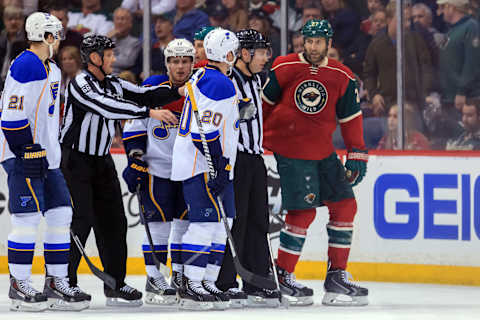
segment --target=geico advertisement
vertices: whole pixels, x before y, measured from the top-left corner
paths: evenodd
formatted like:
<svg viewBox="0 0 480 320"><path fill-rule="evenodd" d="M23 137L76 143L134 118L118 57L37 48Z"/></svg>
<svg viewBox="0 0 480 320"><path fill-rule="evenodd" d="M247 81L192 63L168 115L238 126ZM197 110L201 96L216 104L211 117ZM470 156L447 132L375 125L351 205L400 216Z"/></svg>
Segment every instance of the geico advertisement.
<svg viewBox="0 0 480 320"><path fill-rule="evenodd" d="M386 156L371 156L366 177L362 183L354 189L358 204L351 255L351 261L460 265L480 265L480 255L476 254L480 248L480 169L477 158L468 157ZM328 210L324 207L317 210L317 217L310 227L302 256L302 260L326 260L327 238L325 226L328 221ZM128 234L129 256L142 256L141 243L144 237L144 229L140 222L136 197L129 193L123 181L121 180L124 204L129 226ZM267 155L265 159L268 175L269 207L274 227L277 231L285 212L282 210L279 178L273 156ZM10 224L7 202L7 179L4 171L0 169L0 255L6 255L6 242ZM126 165L126 157L122 154L114 154L114 158L119 175ZM93 239L89 239L86 250L93 255L97 255ZM44 223L41 224L38 237L39 242L43 237ZM41 254L41 245L37 245L37 254ZM278 239L274 239L274 246L278 245ZM278 238L278 232L273 234L273 238Z"/></svg>

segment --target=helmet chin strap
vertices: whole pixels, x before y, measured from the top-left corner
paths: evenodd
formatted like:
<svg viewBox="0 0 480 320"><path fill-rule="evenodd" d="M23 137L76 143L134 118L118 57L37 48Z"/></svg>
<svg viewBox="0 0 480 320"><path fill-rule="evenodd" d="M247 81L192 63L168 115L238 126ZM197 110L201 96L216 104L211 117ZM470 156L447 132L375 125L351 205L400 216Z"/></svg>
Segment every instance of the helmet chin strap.
<svg viewBox="0 0 480 320"><path fill-rule="evenodd" d="M47 39L43 39L43 43L47 45L49 48L49 59L51 59L53 57L54 51L53 49L54 43L49 43L45 40Z"/></svg>

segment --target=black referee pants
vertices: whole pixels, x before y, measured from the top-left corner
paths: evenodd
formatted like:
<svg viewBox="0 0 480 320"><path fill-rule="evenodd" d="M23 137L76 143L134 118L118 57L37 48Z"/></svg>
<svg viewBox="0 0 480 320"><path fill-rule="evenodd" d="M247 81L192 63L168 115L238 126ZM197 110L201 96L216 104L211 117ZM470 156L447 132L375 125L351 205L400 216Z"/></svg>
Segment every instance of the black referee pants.
<svg viewBox="0 0 480 320"><path fill-rule="evenodd" d="M97 246L104 271L109 274L117 280L117 289L123 286L126 273L127 245L126 240L127 224L119 181L112 157L108 155L103 157L93 156L63 147L62 154L62 162L61 167L71 194L73 203L73 214L71 228L84 246L92 228L94 232ZM81 254L71 238L71 246L68 269L70 285L77 286L77 271L81 258Z"/></svg>
<svg viewBox="0 0 480 320"><path fill-rule="evenodd" d="M254 155L243 152L238 152L235 167L234 185L236 212L236 217L233 224L232 233L236 246L238 256L242 265L250 271L263 276L267 276L270 269L270 255L266 237L268 233L269 221L267 186L267 172L262 155ZM232 287L238 287L236 280L236 271L228 242L223 262L218 279L216 283L221 290L226 290ZM243 289L252 290L256 290L255 285L243 282Z"/></svg>

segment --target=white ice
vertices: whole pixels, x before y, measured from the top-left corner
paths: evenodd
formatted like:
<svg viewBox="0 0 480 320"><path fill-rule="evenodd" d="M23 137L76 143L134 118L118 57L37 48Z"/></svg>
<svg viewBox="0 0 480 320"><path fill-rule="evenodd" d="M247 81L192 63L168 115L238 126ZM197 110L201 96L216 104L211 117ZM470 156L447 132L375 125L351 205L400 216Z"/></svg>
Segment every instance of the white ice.
<svg viewBox="0 0 480 320"><path fill-rule="evenodd" d="M202 319L223 320L239 319L244 320L278 320L282 319L331 320L339 319L344 320L353 319L358 320L397 319L434 320L480 319L480 287L416 284L405 284L370 282L360 283L370 289L370 305L365 307L326 307L321 304L322 294L322 281L304 281L308 285L313 287L316 293L314 305L309 307L291 307L287 309L252 309L198 312L177 311L175 307L167 309L155 306L145 305L139 308L116 308L106 307L103 292L103 285L91 275L81 275L78 282L82 288L93 296L90 308L81 312L56 312L48 311L41 313L22 313L9 311L8 284L8 275L0 275L0 320L21 319L42 319L53 320L60 319L64 320L77 319L112 319L116 320L129 319L137 320L146 319L165 320L169 319L182 320L198 320ZM145 276L128 276L126 282L138 289L143 289L145 284ZM35 275L32 280L36 289L43 289L43 276Z"/></svg>

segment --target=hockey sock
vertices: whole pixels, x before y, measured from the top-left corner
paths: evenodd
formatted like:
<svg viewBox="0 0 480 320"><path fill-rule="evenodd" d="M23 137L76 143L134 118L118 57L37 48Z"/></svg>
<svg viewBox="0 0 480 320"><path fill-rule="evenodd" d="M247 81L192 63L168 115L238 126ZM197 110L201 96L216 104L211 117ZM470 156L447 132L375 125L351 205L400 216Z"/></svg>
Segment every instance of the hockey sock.
<svg viewBox="0 0 480 320"><path fill-rule="evenodd" d="M72 218L72 211L71 207L63 206L47 210L45 213L47 228L45 232L44 247L44 256L47 275L64 278L67 277L68 271L67 272L70 247L70 235L69 231Z"/></svg>
<svg viewBox="0 0 480 320"><path fill-rule="evenodd" d="M331 202L325 203L328 207L330 216L330 220L326 227L329 239L328 248L328 255L331 269L339 269L346 270L353 233L353 222L357 209L356 199L352 198L351 199L347 199L337 202Z"/></svg>
<svg viewBox="0 0 480 320"><path fill-rule="evenodd" d="M286 217L286 224L280 233L280 245L278 251L278 257L277 264L283 269L289 272L293 272L298 261L304 244L308 228L315 218L316 212L316 208L309 208L311 209L297 210L288 210Z"/></svg>
<svg viewBox="0 0 480 320"><path fill-rule="evenodd" d="M166 264L167 259L168 247L168 240L171 226L171 222L148 222L148 224L152 238L154 246L155 255L161 263ZM146 268L147 275L154 278L159 277L161 274L155 265L153 258L153 254L149 243L147 235L145 235L142 246Z"/></svg>
<svg viewBox="0 0 480 320"><path fill-rule="evenodd" d="M190 222L188 229L182 238L182 262L184 266L184 275L193 281L200 281L204 279L205 271L208 262L213 235L215 233L217 222Z"/></svg>
<svg viewBox="0 0 480 320"><path fill-rule="evenodd" d="M41 218L41 212L36 212L34 213L11 214L11 219L12 229L8 236L8 261L10 274L18 280L26 280L30 278L35 245L35 240L37 228Z"/></svg>
<svg viewBox="0 0 480 320"><path fill-rule="evenodd" d="M170 251L171 258L172 270L183 274L183 266L182 262L181 253L182 238L188 228L189 224L188 220L173 219L172 224L171 238Z"/></svg>
<svg viewBox="0 0 480 320"><path fill-rule="evenodd" d="M216 227L216 231L213 237L210 249L210 254L209 256L204 278L206 280L215 282L218 278L219 273L221 268L225 252L225 245L227 240L227 236L223 222L218 222ZM230 229L233 223L233 219L227 218Z"/></svg>

